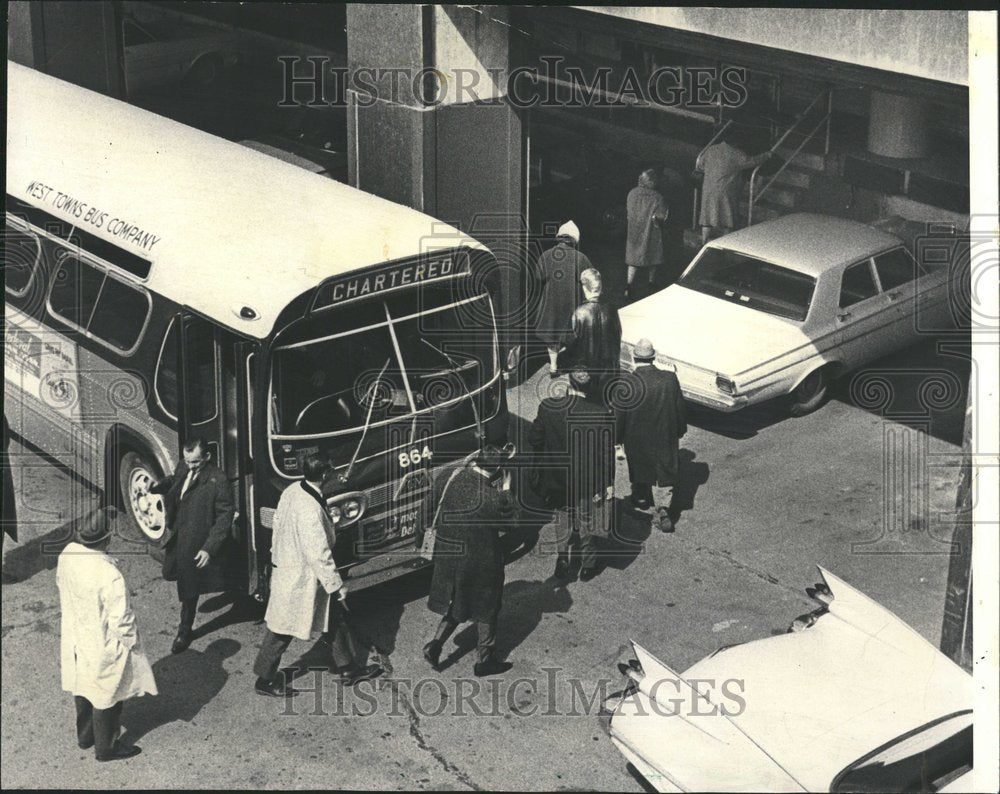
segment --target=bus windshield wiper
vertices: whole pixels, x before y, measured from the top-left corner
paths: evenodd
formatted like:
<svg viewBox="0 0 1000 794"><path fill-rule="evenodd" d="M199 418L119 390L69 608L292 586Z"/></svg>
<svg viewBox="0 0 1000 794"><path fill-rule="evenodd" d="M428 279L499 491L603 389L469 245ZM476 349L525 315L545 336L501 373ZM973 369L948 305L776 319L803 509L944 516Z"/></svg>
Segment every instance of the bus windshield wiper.
<svg viewBox="0 0 1000 794"><path fill-rule="evenodd" d="M368 409L361 436L359 440L358 445L345 472L341 476L341 483L347 483L361 449L370 426L372 414L375 402L375 389L382 380L383 376L391 361L391 357L386 359L379 373L370 386L362 399L370 398Z"/></svg>
<svg viewBox="0 0 1000 794"><path fill-rule="evenodd" d="M459 373L465 365L461 366L456 362L454 358L443 350L432 343L425 338L421 337L420 341L430 347L446 359L452 367L452 371L461 384L464 391L469 400L473 414L476 427L476 436L481 446L485 437L476 403L464 379Z"/></svg>

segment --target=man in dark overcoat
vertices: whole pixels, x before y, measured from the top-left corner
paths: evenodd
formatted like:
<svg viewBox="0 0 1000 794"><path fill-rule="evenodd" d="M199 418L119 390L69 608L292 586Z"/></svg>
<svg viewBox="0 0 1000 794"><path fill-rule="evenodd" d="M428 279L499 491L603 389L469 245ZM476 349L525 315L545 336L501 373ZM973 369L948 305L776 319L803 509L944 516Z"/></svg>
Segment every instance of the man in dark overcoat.
<svg viewBox="0 0 1000 794"><path fill-rule="evenodd" d="M634 283L640 270L644 274L642 279L651 288L658 268L664 263L664 251L662 225L666 223L669 213L667 205L656 184L656 172L652 169L646 169L640 174L637 186L629 192L626 202L628 226L627 231L625 260L628 269L627 276L626 295L634 297Z"/></svg>
<svg viewBox="0 0 1000 794"><path fill-rule="evenodd" d="M164 550L163 575L168 582L176 580L181 609L180 625L172 646L172 653L180 653L190 645L194 619L200 595L224 591L226 587L220 554L231 530L234 518L234 506L230 486L224 473L210 462L211 454L203 437L188 440L183 446L183 460L172 474L151 486L150 493L164 493L167 529L161 544Z"/></svg>
<svg viewBox="0 0 1000 794"><path fill-rule="evenodd" d="M437 670L442 646L461 622L475 621L478 635L478 661L474 666L474 674L478 677L506 672L513 665L495 659L496 625L501 603L504 580L504 555L499 532L509 528L516 515L516 502L510 491L510 474L502 468L509 453L488 445L476 458L454 471L446 482L434 519L434 568L428 604L430 610L443 616L434 637L424 646L424 658Z"/></svg>
<svg viewBox="0 0 1000 794"><path fill-rule="evenodd" d="M569 386L565 395L543 398L528 435L536 463L531 486L556 513L557 550L556 577L567 581L570 575L570 549L572 540L578 537L581 560L580 579L585 582L597 575L598 545L609 536L613 505L615 426L613 416L601 400L594 397L590 375L581 364L570 370Z"/></svg>
<svg viewBox="0 0 1000 794"><path fill-rule="evenodd" d="M581 297L579 278L583 271L592 268L590 260L578 250L581 235L575 223L569 221L560 227L557 233L557 244L543 253L538 259L538 271L542 289L541 303L535 326L537 337L545 343L548 351L550 378L558 375L557 359L559 351L572 336L571 319Z"/></svg>
<svg viewBox="0 0 1000 794"><path fill-rule="evenodd" d="M632 488L631 502L636 509L651 516L653 529L671 532L673 528L670 510L679 471L679 440L687 430L685 406L677 377L673 372L665 371L654 366L655 350L649 339L640 339L634 351L635 371L624 376L630 382L624 390L629 396L620 400L611 395L611 402L616 414L619 440L623 442Z"/></svg>
<svg viewBox="0 0 1000 794"><path fill-rule="evenodd" d="M583 272L580 277L585 300L573 312L571 323L572 337L566 352L567 365L580 365L588 370L593 381L592 387L595 397L600 397L603 385L617 374L619 367L622 330L617 310L603 298L603 280L598 270L592 268Z"/></svg>

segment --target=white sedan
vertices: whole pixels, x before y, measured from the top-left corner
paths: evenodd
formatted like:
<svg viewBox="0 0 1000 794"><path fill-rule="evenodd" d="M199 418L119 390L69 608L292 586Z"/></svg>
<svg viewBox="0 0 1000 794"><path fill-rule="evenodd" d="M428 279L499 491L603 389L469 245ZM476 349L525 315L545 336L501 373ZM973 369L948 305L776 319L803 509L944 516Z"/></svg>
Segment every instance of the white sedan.
<svg viewBox="0 0 1000 794"><path fill-rule="evenodd" d="M899 238L859 222L812 214L793 214L732 233L706 244L674 285L622 309L622 365L631 369L634 345L643 337L650 339L658 352L657 365L675 370L686 399L720 411L732 411L776 397L787 397L791 414L802 415L822 405L830 379L917 340L920 328L941 328L949 319L948 263L930 267L914 260Z"/></svg>
<svg viewBox="0 0 1000 794"><path fill-rule="evenodd" d="M635 658L618 666L631 681L615 699L608 729L613 743L638 772L658 791L852 791L888 792L960 790L971 778L974 686L972 677L890 612L829 572L819 569L826 583L809 592L824 606L795 620L787 634L722 648L678 675L635 642Z"/></svg>

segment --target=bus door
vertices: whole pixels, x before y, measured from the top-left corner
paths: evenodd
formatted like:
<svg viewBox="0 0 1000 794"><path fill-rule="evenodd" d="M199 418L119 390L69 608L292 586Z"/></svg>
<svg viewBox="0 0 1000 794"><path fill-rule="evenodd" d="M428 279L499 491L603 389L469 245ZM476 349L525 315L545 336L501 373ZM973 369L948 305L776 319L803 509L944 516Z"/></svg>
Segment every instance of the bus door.
<svg viewBox="0 0 1000 794"><path fill-rule="evenodd" d="M239 553L232 554L232 572L244 586L253 563L246 551L252 543L249 521L251 515L252 473L250 427L252 372L257 345L188 311L179 313L177 321L181 330L178 348L178 443L200 436L205 438L213 463L223 471L230 482L237 515L231 532Z"/></svg>

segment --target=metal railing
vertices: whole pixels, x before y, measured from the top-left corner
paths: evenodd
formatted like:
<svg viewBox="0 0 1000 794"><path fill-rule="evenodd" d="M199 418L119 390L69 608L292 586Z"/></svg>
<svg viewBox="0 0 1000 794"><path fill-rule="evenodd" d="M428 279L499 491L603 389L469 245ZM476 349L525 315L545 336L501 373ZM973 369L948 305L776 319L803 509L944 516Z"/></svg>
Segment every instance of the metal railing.
<svg viewBox="0 0 1000 794"><path fill-rule="evenodd" d="M752 224L753 212L755 204L771 186L777 178L799 154L825 123L824 155L829 154L830 138L830 122L832 114L832 108L833 88L828 88L816 96L805 109L771 147L769 151L773 156L786 140L805 120L821 99L826 98L826 112L812 129L804 135L802 141L794 151L770 177L760 190L756 190L756 184L762 164L754 168L750 177L747 226Z"/></svg>

